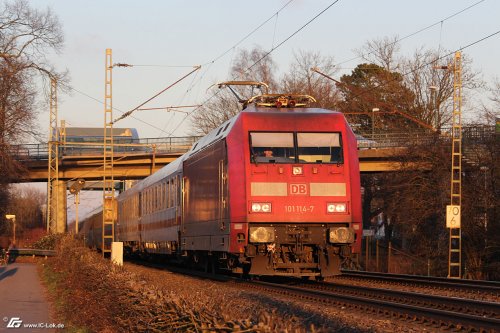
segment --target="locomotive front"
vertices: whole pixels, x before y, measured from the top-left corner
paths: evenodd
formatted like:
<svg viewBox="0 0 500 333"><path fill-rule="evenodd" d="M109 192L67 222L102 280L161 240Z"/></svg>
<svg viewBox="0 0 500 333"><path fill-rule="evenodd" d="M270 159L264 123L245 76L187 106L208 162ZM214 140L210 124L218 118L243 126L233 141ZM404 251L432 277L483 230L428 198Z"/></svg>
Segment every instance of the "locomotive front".
<svg viewBox="0 0 500 333"><path fill-rule="evenodd" d="M308 276L324 277L340 274L341 261L358 251L361 229L361 202L358 158L356 148L356 140L342 114L328 110L309 108L285 108L280 105L276 108L263 107L258 105L247 108L233 132L244 133L242 142L237 142L236 136L227 138L230 160L239 160L243 168L234 166L228 170L230 180L237 179L236 173L240 173L241 181L230 181L232 228L232 251L240 253L240 261L247 265L250 274L263 275ZM239 214L242 209L245 213L244 218Z"/></svg>

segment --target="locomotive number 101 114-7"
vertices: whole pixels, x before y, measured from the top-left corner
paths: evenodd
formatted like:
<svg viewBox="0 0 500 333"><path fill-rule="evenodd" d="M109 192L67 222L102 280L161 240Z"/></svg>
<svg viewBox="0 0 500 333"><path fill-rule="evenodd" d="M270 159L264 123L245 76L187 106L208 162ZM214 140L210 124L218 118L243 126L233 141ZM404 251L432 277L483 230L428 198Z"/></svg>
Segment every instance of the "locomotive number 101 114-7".
<svg viewBox="0 0 500 333"><path fill-rule="evenodd" d="M315 207L312 205L306 206L308 205L285 205L285 212L290 213L297 213L302 214L307 213L311 213L313 212Z"/></svg>

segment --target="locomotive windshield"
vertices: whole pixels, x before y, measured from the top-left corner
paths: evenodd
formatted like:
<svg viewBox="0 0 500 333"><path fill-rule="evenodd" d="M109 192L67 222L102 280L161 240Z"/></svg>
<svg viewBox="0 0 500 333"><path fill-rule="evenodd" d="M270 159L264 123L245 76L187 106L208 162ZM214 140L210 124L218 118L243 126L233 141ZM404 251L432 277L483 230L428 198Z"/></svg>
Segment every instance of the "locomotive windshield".
<svg viewBox="0 0 500 333"><path fill-rule="evenodd" d="M251 156L252 162L267 163L294 163L295 157L294 136L292 132L268 133L270 132L255 132L250 133L251 147Z"/></svg>
<svg viewBox="0 0 500 333"><path fill-rule="evenodd" d="M340 133L297 133L298 155L299 162L314 163L342 163L342 157L340 141Z"/></svg>
<svg viewBox="0 0 500 333"><path fill-rule="evenodd" d="M343 159L340 133L313 133L271 132L250 132L250 157L252 163L342 163Z"/></svg>

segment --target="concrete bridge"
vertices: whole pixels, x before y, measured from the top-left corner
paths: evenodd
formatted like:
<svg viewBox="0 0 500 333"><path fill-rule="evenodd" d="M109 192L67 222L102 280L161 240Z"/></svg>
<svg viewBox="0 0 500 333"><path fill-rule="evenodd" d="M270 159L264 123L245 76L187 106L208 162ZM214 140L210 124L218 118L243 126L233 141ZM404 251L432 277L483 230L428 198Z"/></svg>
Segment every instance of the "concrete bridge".
<svg viewBox="0 0 500 333"><path fill-rule="evenodd" d="M129 147L123 146L115 148L114 157L114 178L120 180L141 179L147 177L183 154L197 141L200 137L186 137L182 138L142 139L139 145ZM58 178L65 181L80 178L91 180L97 180L102 179L103 175L102 167L103 163L102 145L77 145L69 143L59 146L59 173ZM361 172L374 172L393 171L399 169L399 164L395 158L403 154L406 148L395 140L394 135L390 141L379 136L378 141L363 138L358 141L358 151L360 162ZM26 168L27 172L20 182L46 182L48 177L48 144L29 144L12 146L12 155ZM398 140L408 144L407 137L403 140ZM425 140L433 139L427 136ZM418 137L420 141L425 137Z"/></svg>
<svg viewBox="0 0 500 333"><path fill-rule="evenodd" d="M152 174L189 150L200 137L184 137L180 138L168 138L140 139L131 146L118 146L114 154L114 179L118 181L142 179ZM358 153L361 173L386 172L393 172L401 169L400 157L405 155L409 146L413 144L426 144L431 145L440 140L450 140L449 133L444 129L441 134L424 132L416 133L387 133L364 137L358 135ZM55 199L60 210L57 225L66 225L66 192L69 184L80 177L95 184L93 189L99 189L99 184L103 177L103 149L102 144L88 145L78 145L70 143L59 146L59 182L56 187L58 190ZM24 145L12 146L12 154L20 163L26 167L27 172L21 182L47 182L48 176L48 144L43 144ZM463 133L464 149L463 153L466 154L467 146L475 145L496 134L493 126L483 127L465 128ZM428 166L420 161L415 161L411 166L418 169L424 169ZM464 155L464 161L469 158Z"/></svg>
<svg viewBox="0 0 500 333"><path fill-rule="evenodd" d="M114 179L121 180L142 179L152 174L186 152L200 137L189 137L141 139L135 141L129 146L123 145L115 148L114 157ZM427 132L401 133L389 133L370 135L363 137L358 135L358 153L361 172L388 172L400 169L398 158L404 155L408 146L415 144L433 144L438 140L449 140L449 130L443 129L440 134ZM59 146L59 179L65 181L81 178L89 180L100 180L103 176L103 149L101 145L67 143ZM48 177L48 144L29 144L12 146L12 155L27 168L27 173L21 182L46 182ZM468 145L484 141L484 139L495 135L494 126L463 127L464 153ZM415 168L426 168L419 161L415 161Z"/></svg>

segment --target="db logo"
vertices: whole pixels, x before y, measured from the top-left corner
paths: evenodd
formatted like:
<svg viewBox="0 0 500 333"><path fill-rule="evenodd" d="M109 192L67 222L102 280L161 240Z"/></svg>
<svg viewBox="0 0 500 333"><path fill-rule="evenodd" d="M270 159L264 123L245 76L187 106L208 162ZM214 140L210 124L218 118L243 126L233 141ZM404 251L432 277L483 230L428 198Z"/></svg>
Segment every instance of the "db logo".
<svg viewBox="0 0 500 333"><path fill-rule="evenodd" d="M289 187L289 194L292 195L308 195L307 184L290 184Z"/></svg>

